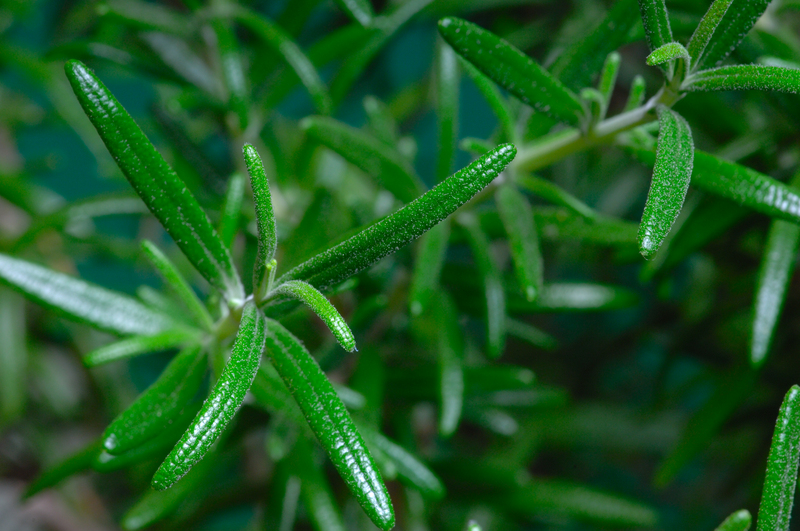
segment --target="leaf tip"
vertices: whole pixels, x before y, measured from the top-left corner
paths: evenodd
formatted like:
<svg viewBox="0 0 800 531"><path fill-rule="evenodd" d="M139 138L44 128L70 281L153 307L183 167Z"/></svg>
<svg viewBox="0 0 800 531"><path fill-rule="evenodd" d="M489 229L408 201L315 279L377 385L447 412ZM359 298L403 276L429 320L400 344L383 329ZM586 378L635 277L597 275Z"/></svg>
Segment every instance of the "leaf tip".
<svg viewBox="0 0 800 531"><path fill-rule="evenodd" d="M652 238L648 234L640 238L639 247L640 254L647 260L652 259L659 247L658 243Z"/></svg>

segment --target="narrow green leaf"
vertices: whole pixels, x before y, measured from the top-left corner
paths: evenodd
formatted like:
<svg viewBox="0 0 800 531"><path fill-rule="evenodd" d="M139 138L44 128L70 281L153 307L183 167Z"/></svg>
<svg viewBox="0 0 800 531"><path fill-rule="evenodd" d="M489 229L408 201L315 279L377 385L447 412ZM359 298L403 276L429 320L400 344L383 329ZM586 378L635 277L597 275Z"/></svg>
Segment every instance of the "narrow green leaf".
<svg viewBox="0 0 800 531"><path fill-rule="evenodd" d="M694 155L694 147L691 130L685 120L679 115L667 107L661 106L658 110L660 123L658 141L653 176L639 230L638 239L641 254L646 259L650 259L660 247L679 214L684 202L692 174Z"/></svg>
<svg viewBox="0 0 800 531"><path fill-rule="evenodd" d="M583 311L604 311L634 306L638 301L636 294L624 288L599 284L581 283L554 283L545 284L539 296L533 303L529 303L523 299L510 299L508 303L508 311L514 313L560 312Z"/></svg>
<svg viewBox="0 0 800 531"><path fill-rule="evenodd" d="M237 172L230 176L221 212L221 216L218 228L219 235L226 247L231 248L235 237L238 231L245 191L245 181L243 175Z"/></svg>
<svg viewBox="0 0 800 531"><path fill-rule="evenodd" d="M525 341L539 348L550 351L558 348L558 340L549 334L525 322L519 321L515 319L506 318L506 329L509 334Z"/></svg>
<svg viewBox="0 0 800 531"><path fill-rule="evenodd" d="M215 106L222 106L223 88L220 81L212 72L210 68L206 63L190 46L186 40L170 34L157 31L139 33L140 38L151 48L162 62L172 69L177 77L202 90L210 96Z"/></svg>
<svg viewBox="0 0 800 531"><path fill-rule="evenodd" d="M372 521L381 529L387 531L394 526L394 514L388 493L374 462L359 433L337 394L317 363L299 341L278 322L267 319L266 350L270 360L297 402L310 427L327 453L338 472Z"/></svg>
<svg viewBox="0 0 800 531"><path fill-rule="evenodd" d="M745 65L732 65L724 66L698 72L689 77L684 83L684 89L691 91L753 90L773 91L791 93L800 93L800 70L775 66Z"/></svg>
<svg viewBox="0 0 800 531"><path fill-rule="evenodd" d="M26 343L25 302L23 298L7 289L0 287L0 426L6 425L21 416L24 410L28 391L27 384L28 360Z"/></svg>
<svg viewBox="0 0 800 531"><path fill-rule="evenodd" d="M431 337L432 347L437 351L439 383L438 390L440 410L439 417L439 431L442 436L447 437L451 436L455 433L461 418L464 399L464 370L463 365L464 349L461 330L458 321L458 315L454 304L446 293L439 291L431 301L431 315L434 325L434 332Z"/></svg>
<svg viewBox="0 0 800 531"><path fill-rule="evenodd" d="M750 529L752 522L752 517L749 511L743 509L733 513L724 520L714 531L747 531Z"/></svg>
<svg viewBox="0 0 800 531"><path fill-rule="evenodd" d="M161 31L185 38L189 38L197 28L192 19L175 10L159 4L135 0L110 0L98 5L98 15L113 18L139 29Z"/></svg>
<svg viewBox="0 0 800 531"><path fill-rule="evenodd" d="M435 500L443 498L445 494L445 487L439 478L422 462L414 455L401 446L386 437L376 430L360 428L361 433L368 446L383 453L393 464L400 481L409 487L416 489L428 499Z"/></svg>
<svg viewBox="0 0 800 531"><path fill-rule="evenodd" d="M635 109L641 106L644 102L646 94L646 83L643 77L637 74L632 81L628 99L622 112L627 112Z"/></svg>
<svg viewBox="0 0 800 531"><path fill-rule="evenodd" d="M651 527L656 524L657 516L654 510L642 504L625 499L617 495L605 493L585 486L559 481L537 479L504 497L501 501L515 513L533 516L545 516L566 518L598 524L612 525L625 528L642 527Z"/></svg>
<svg viewBox="0 0 800 531"><path fill-rule="evenodd" d="M473 520L469 520L467 523L467 531L483 531L483 530L481 526L477 521Z"/></svg>
<svg viewBox="0 0 800 531"><path fill-rule="evenodd" d="M372 133L386 144L395 145L398 141L400 137L396 120L391 110L387 105L377 98L373 96L366 96L363 101L363 105L368 121L369 127Z"/></svg>
<svg viewBox="0 0 800 531"><path fill-rule="evenodd" d="M646 59L646 63L651 66L655 66L681 58L687 61L687 64L691 59L689 54L685 47L677 42L669 42L659 47L650 53Z"/></svg>
<svg viewBox="0 0 800 531"><path fill-rule="evenodd" d="M788 531L791 515L800 458L800 387L794 385L786 394L778 416L769 454L763 492L757 519L757 531Z"/></svg>
<svg viewBox="0 0 800 531"><path fill-rule="evenodd" d="M23 260L0 254L0 281L41 305L58 312L70 318L83 322L100 329L119 334L157 334L175 325L170 318L145 306L136 300L126 296Z"/></svg>
<svg viewBox="0 0 800 531"><path fill-rule="evenodd" d="M754 305L754 312L750 348L750 363L757 367L763 364L770 349L775 331L782 311L800 247L800 225L775 219L771 224L768 234L757 281ZM800 177L796 177L791 184L796 185L800 184Z"/></svg>
<svg viewBox="0 0 800 531"><path fill-rule="evenodd" d="M93 441L92 443L45 470L28 486L23 495L23 498L29 498L42 491L56 485L65 479L77 473L90 469L95 458L101 450L101 445L99 441Z"/></svg>
<svg viewBox="0 0 800 531"><path fill-rule="evenodd" d="M621 57L619 53L615 51L608 54L602 68L597 88L601 94L605 103L601 119L604 118L614 90L621 62Z"/></svg>
<svg viewBox="0 0 800 531"><path fill-rule="evenodd" d="M201 274L215 287L224 293L232 302L244 300L243 289L229 252L211 225L206 215L187 188L154 147L131 117L102 83L85 65L75 60L66 62L65 69L70 83L81 105L132 186Z"/></svg>
<svg viewBox="0 0 800 531"><path fill-rule="evenodd" d="M164 280L190 313L194 322L206 330L211 330L213 326L213 321L208 311L188 283L175 266L158 247L148 240L142 240L142 249L149 260L159 272Z"/></svg>
<svg viewBox="0 0 800 531"><path fill-rule="evenodd" d="M566 207L575 213L589 220L595 219L596 214L593 209L579 199L553 183L535 175L530 175L518 174L514 176L514 181L520 186L537 196L555 205Z"/></svg>
<svg viewBox="0 0 800 531"><path fill-rule="evenodd" d="M499 85L533 108L558 120L575 126L580 124L583 113L583 107L578 97L530 58L501 38L469 22L453 17L448 17L439 21L439 31L446 41L461 55Z"/></svg>
<svg viewBox="0 0 800 531"><path fill-rule="evenodd" d="M531 207L527 200L515 187L507 185L499 187L495 195L498 212L505 228L517 279L527 300L532 302L541 290L543 283L543 262L537 232Z"/></svg>
<svg viewBox="0 0 800 531"><path fill-rule="evenodd" d="M613 4L606 15L593 30L578 40L574 41L558 58L551 68L552 74L561 80L566 86L575 91L590 85L594 77L609 54L617 50L629 41L628 35L635 24L639 22L640 18L636 4L636 0L617 0Z"/></svg>
<svg viewBox="0 0 800 531"><path fill-rule="evenodd" d="M454 164L458 134L458 120L460 73L458 58L450 46L440 42L437 47L436 91L438 142L438 150L436 172L436 179L439 183L450 175Z"/></svg>
<svg viewBox="0 0 800 531"><path fill-rule="evenodd" d="M382 258L395 252L427 231L444 219L490 183L516 155L516 148L510 144L505 144L475 161L411 203L346 240L290 270L279 279L280 283L295 279L304 280L322 291L331 287L365 269Z"/></svg>
<svg viewBox="0 0 800 531"><path fill-rule="evenodd" d="M345 531L345 526L338 508L329 483L315 457L315 453L308 441L300 437L295 443L288 456L290 469L300 480L302 499L315 531Z"/></svg>
<svg viewBox="0 0 800 531"><path fill-rule="evenodd" d="M242 131L247 127L248 117L248 87L236 36L230 24L226 21L217 19L211 21L211 26L216 37L216 49L221 77L227 93L227 107L238 117L239 127Z"/></svg>
<svg viewBox="0 0 800 531"><path fill-rule="evenodd" d="M371 3L367 0L335 0L336 4L352 19L356 22L365 27L369 27L373 23L374 13Z"/></svg>
<svg viewBox="0 0 800 531"><path fill-rule="evenodd" d="M505 136L506 140L514 140L516 136L516 129L514 120L505 97L501 95L496 85L489 80L484 74L463 57L459 57L462 66L478 90L487 102L497 118Z"/></svg>
<svg viewBox="0 0 800 531"><path fill-rule="evenodd" d="M164 461L156 472L152 480L152 486L157 490L165 490L173 485L201 460L224 431L235 415L254 379L258 369L265 339L264 317L251 300L244 307L238 332L232 350L231 357L202 407L189 428Z"/></svg>
<svg viewBox="0 0 800 531"><path fill-rule="evenodd" d="M450 233L450 224L445 221L433 227L421 237L415 262L409 294L409 303L411 316L420 316L429 304L432 294L436 292L438 287L442 268L446 255Z"/></svg>
<svg viewBox="0 0 800 531"><path fill-rule="evenodd" d="M771 0L732 0L721 20L716 26L703 52L699 57L693 56L695 70L710 68L718 65L735 49L765 11Z"/></svg>
<svg viewBox="0 0 800 531"><path fill-rule="evenodd" d="M254 267L253 278L254 292L259 299L266 294L268 276L267 265L274 257L277 246L277 239L274 215L268 179L266 175L262 161L255 147L250 144L244 144L243 149L244 157L250 177L256 213L256 218L258 233L258 249Z"/></svg>
<svg viewBox="0 0 800 531"><path fill-rule="evenodd" d="M664 0L639 0L639 6L645 33L646 40L651 51L654 51L664 45L673 41L673 38L668 15Z"/></svg>
<svg viewBox="0 0 800 531"><path fill-rule="evenodd" d="M286 295L302 302L312 310L326 324L342 347L349 352L357 351L356 344L352 332L344 319L335 308L321 293L308 283L301 281L295 280L282 283L274 289L272 293Z"/></svg>
<svg viewBox="0 0 800 531"><path fill-rule="evenodd" d="M178 354L170 363L161 375L135 402L116 418L105 430L102 438L104 448L114 456L130 451L156 436L173 423L199 389L207 368L206 357L201 351L200 346L190 346Z"/></svg>
<svg viewBox="0 0 800 531"><path fill-rule="evenodd" d="M459 143L459 148L462 150L477 156L481 156L492 150L497 144L486 140L470 137L465 137Z"/></svg>
<svg viewBox="0 0 800 531"><path fill-rule="evenodd" d="M716 30L723 18L732 2L732 0L714 0L695 30L687 46L688 53L695 63L698 63L700 58L702 57Z"/></svg>
<svg viewBox="0 0 800 531"><path fill-rule="evenodd" d="M173 329L153 335L145 336L133 336L117 341L96 349L83 356L83 364L87 367L92 367L148 353L168 350L182 345L190 341L198 339L197 334L185 329Z"/></svg>
<svg viewBox="0 0 800 531"><path fill-rule="evenodd" d="M313 138L340 155L346 160L377 180L385 188L402 201L411 202L424 192L425 188L408 161L395 150L364 132L331 118L325 117L308 117L301 121L301 127Z"/></svg>
<svg viewBox="0 0 800 531"><path fill-rule="evenodd" d="M486 329L487 355L493 359L499 357L503 352L505 341L506 302L500 273L492 257L488 239L475 218L464 216L460 221L466 230L468 242L482 280L486 313Z"/></svg>

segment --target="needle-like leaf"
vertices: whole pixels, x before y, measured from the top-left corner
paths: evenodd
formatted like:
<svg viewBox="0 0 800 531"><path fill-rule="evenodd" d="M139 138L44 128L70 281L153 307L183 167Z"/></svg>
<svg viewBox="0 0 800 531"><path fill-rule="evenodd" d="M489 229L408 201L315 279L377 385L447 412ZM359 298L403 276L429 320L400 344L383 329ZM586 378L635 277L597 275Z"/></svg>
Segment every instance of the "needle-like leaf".
<svg viewBox="0 0 800 531"><path fill-rule="evenodd" d="M239 173L235 173L230 176L225 196L222 207L221 216L218 228L219 235L223 242L228 248L232 247L234 239L238 230L245 190L245 181L243 176Z"/></svg>
<svg viewBox="0 0 800 531"><path fill-rule="evenodd" d="M264 317L251 300L244 307L238 333L232 349L231 357L198 414L186 432L167 457L156 472L152 480L152 486L158 490L164 490L172 486L203 458L227 427L241 405L258 369L265 339Z"/></svg>
<svg viewBox="0 0 800 531"><path fill-rule="evenodd" d="M517 279L527 300L532 302L541 290L543 282L543 262L537 232L531 207L528 201L514 186L500 186L495 196L498 212L505 228L507 235Z"/></svg>
<svg viewBox="0 0 800 531"><path fill-rule="evenodd" d="M757 519L757 531L788 531L791 515L800 458L800 387L794 385L786 394L779 413L770 449L762 497Z"/></svg>
<svg viewBox="0 0 800 531"><path fill-rule="evenodd" d="M26 384L27 380L28 362L27 348L25 342L26 335L25 316L25 300L20 296L7 289L0 287L0 425L5 425L15 420L23 413L27 395Z"/></svg>
<svg viewBox="0 0 800 531"><path fill-rule="evenodd" d="M37 477L28 487L22 497L28 498L46 489L56 485L66 478L83 471L90 469L96 457L102 448L100 441L94 441L56 464L48 468Z"/></svg>
<svg viewBox="0 0 800 531"><path fill-rule="evenodd" d="M143 336L133 336L117 341L96 349L86 354L83 358L83 362L86 367L92 367L148 353L162 351L177 347L193 340L198 339L197 334L190 330L177 328L153 335Z"/></svg>
<svg viewBox="0 0 800 531"><path fill-rule="evenodd" d="M555 205L566 207L575 213L589 220L594 219L596 215L593 209L576 197L557 185L549 181L535 175L523 175L517 174L514 179L518 185L535 195Z"/></svg>
<svg viewBox="0 0 800 531"><path fill-rule="evenodd" d="M478 159L411 203L339 244L295 267L280 278L279 283L297 279L306 281L322 291L333 286L368 267L384 257L395 252L403 246L417 238L444 219L491 182L516 155L515 146L506 143Z"/></svg>
<svg viewBox="0 0 800 531"><path fill-rule="evenodd" d="M490 80L479 70L463 57L459 57L462 66L467 74L473 82L478 90L487 102L498 120L507 140L513 140L515 137L515 123L505 97L501 95L496 85Z"/></svg>
<svg viewBox="0 0 800 531"><path fill-rule="evenodd" d="M243 148L244 156L250 177L256 213L256 219L258 234L258 246L253 275L253 290L259 300L265 294L268 277L267 265L273 259L277 246L277 239L274 215L268 179L266 175L262 161L255 147L250 144L245 144Z"/></svg>
<svg viewBox="0 0 800 531"><path fill-rule="evenodd" d="M331 118L325 117L307 117L300 123L307 134L335 152L374 178L401 201L410 202L424 192L425 188L408 161L394 149L364 132Z"/></svg>
<svg viewBox="0 0 800 531"><path fill-rule="evenodd" d="M800 92L800 70L775 66L747 65L730 65L701 71L694 74L684 82L685 90L694 91L750 90L777 91L777 92L796 93Z"/></svg>
<svg viewBox="0 0 800 531"><path fill-rule="evenodd" d="M685 120L675 112L665 106L658 109L660 124L655 163L652 180L641 222L638 237L640 251L645 259L650 259L660 247L679 214L684 202L692 174L694 155L694 148L691 130Z"/></svg>
<svg viewBox="0 0 800 531"><path fill-rule="evenodd" d="M349 352L356 351L356 345L352 332L344 319L335 308L321 293L308 283L302 281L294 280L281 284L274 289L272 293L286 295L302 302L312 310L326 324L342 347Z"/></svg>
<svg viewBox="0 0 800 531"><path fill-rule="evenodd" d="M633 306L639 301L635 293L621 287L584 283L553 283L545 284L539 296L533 303L529 303L523 299L510 299L508 303L508 311L514 313L559 312L584 311L604 311Z"/></svg>
<svg viewBox="0 0 800 531"><path fill-rule="evenodd" d="M455 433L461 418L464 399L464 389L463 346L462 333L458 323L458 316L454 305L449 296L443 292L438 292L431 302L431 307L435 333L431 339L434 343L437 354L439 374L439 402L440 406L439 423L439 430L442 436L449 437Z"/></svg>
<svg viewBox="0 0 800 531"><path fill-rule="evenodd" d="M67 317L113 333L151 335L164 331L174 326L173 322L168 316L155 311L132 298L23 260L0 254L0 281L23 294L28 298Z"/></svg>
<svg viewBox="0 0 800 531"><path fill-rule="evenodd" d="M215 287L221 291L232 301L241 301L245 298L242 286L228 250L211 225L206 215L190 192L114 96L88 68L78 61L71 60L65 66L67 76L78 100L120 168L138 194L202 275Z"/></svg>
<svg viewBox="0 0 800 531"><path fill-rule="evenodd" d="M442 267L445 261L450 233L450 227L448 222L442 222L432 228L421 237L418 246L418 253L415 261L411 285L409 292L409 303L411 315L417 316L423 313L428 304L433 293L437 291Z"/></svg>
<svg viewBox="0 0 800 531"><path fill-rule="evenodd" d="M681 58L687 61L690 61L690 55L683 45L677 42L669 42L654 50L646 59L646 63L651 66L655 66Z"/></svg>
<svg viewBox="0 0 800 531"><path fill-rule="evenodd" d="M645 33L646 40L651 51L655 51L662 46L673 41L673 38L668 15L664 0L639 0L639 6Z"/></svg>
<svg viewBox="0 0 800 531"><path fill-rule="evenodd" d="M688 52L693 61L698 62L712 38L716 30L732 2L732 0L714 0L695 30L687 46Z"/></svg>
<svg viewBox="0 0 800 531"><path fill-rule="evenodd" d="M387 531L394 526L394 514L388 493L375 464L361 437L337 394L317 363L299 341L278 322L267 319L266 351L273 365L294 397L314 433L349 488L373 522L381 529Z"/></svg>
<svg viewBox="0 0 800 531"><path fill-rule="evenodd" d="M748 531L752 523L752 516L748 510L743 509L735 512L728 516L714 531Z"/></svg>
<svg viewBox="0 0 800 531"><path fill-rule="evenodd" d="M452 17L448 17L439 21L439 31L446 41L461 55L499 85L538 111L545 113L560 121L573 125L579 125L584 112L582 104L575 94L565 87L532 59L504 40L490 32L464 20Z"/></svg>
<svg viewBox="0 0 800 531"><path fill-rule="evenodd" d="M621 57L619 53L615 51L608 54L602 68L597 88L602 96L604 103L602 114L600 119L604 118L614 90L621 62Z"/></svg>
<svg viewBox="0 0 800 531"><path fill-rule="evenodd" d="M641 75L636 75L632 81L628 99L625 106L624 111L625 112L633 110L642 105L644 101L646 93L646 83L644 79Z"/></svg>
<svg viewBox="0 0 800 531"><path fill-rule="evenodd" d="M368 27L372 24L374 16L374 12L370 3L369 0L335 0L336 3L349 17L363 26Z"/></svg>
<svg viewBox="0 0 800 531"><path fill-rule="evenodd" d="M771 0L732 0L721 19L716 25L715 29L702 54L698 57L693 55L694 70L711 68L720 64L736 48L765 11Z"/></svg>
<svg viewBox="0 0 800 531"><path fill-rule="evenodd" d="M347 531L338 508L329 483L318 463L314 449L305 438L299 437L288 455L288 463L291 470L300 480L302 500L309 515L312 523L317 531Z"/></svg>
<svg viewBox="0 0 800 531"><path fill-rule="evenodd" d="M178 417L185 406L197 393L207 368L206 359L199 346L191 346L179 353L167 367L159 378L127 409L116 418L106 429L102 438L105 449L113 455L118 455L129 451L158 435Z"/></svg>
<svg viewBox="0 0 800 531"><path fill-rule="evenodd" d="M436 93L438 136L439 141L436 171L436 179L439 183L451 174L455 157L458 134L458 120L460 73L458 57L449 45L439 41L437 58Z"/></svg>

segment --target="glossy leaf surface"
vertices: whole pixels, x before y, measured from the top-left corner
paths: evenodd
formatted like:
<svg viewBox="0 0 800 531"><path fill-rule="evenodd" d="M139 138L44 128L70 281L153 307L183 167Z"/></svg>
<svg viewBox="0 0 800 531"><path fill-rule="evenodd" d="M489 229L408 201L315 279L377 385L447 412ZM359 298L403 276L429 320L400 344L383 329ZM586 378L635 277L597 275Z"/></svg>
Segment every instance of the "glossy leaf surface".
<svg viewBox="0 0 800 531"><path fill-rule="evenodd" d="M172 320L167 316L151 309L130 297L46 268L27 261L0 254L0 281L6 284L39 304L71 318L109 332L120 334L141 334L146 335L157 334L173 326Z"/></svg>
<svg viewBox="0 0 800 531"><path fill-rule="evenodd" d="M184 184L113 95L87 67L78 61L68 61L65 66L68 79L83 109L98 132L109 151L135 190L200 273L214 286L233 300L240 300L244 298L243 290L229 252L211 225L205 213Z"/></svg>
<svg viewBox="0 0 800 531"><path fill-rule="evenodd" d="M373 460L354 424L337 394L317 363L297 339L276 321L267 320L266 351L270 360L297 402L312 430L349 488L369 517L378 527L386 531L394 526L394 512L385 486Z"/></svg>
<svg viewBox="0 0 800 531"><path fill-rule="evenodd" d="M152 486L158 490L167 489L180 479L197 463L203 458L230 423L241 405L258 369L265 340L265 328L263 316L252 301L245 305L230 359L196 417L186 432L158 469L152 480Z"/></svg>
<svg viewBox="0 0 800 531"><path fill-rule="evenodd" d="M415 239L448 216L492 181L517 154L513 145L506 144L478 159L408 205L332 248L295 267L280 278L279 282L297 279L306 281L321 290L333 286L368 267L382 258L397 251L401 247Z"/></svg>
<svg viewBox="0 0 800 531"><path fill-rule="evenodd" d="M545 113L560 121L573 125L579 125L583 113L583 106L574 93L565 87L532 59L510 44L492 33L463 20L449 16L439 21L439 31L446 41L461 55L499 85L538 111Z"/></svg>

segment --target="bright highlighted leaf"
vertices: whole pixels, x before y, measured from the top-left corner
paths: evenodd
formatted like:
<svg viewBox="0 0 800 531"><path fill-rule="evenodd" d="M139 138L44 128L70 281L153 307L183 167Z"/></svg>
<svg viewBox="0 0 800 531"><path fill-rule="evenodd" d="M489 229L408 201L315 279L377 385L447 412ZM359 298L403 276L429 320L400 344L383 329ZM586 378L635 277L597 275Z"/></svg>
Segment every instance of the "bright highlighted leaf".
<svg viewBox="0 0 800 531"><path fill-rule="evenodd" d="M688 44L687 49L689 54L696 64L704 53L716 30L733 0L714 0L695 30Z"/></svg>
<svg viewBox="0 0 800 531"><path fill-rule="evenodd" d="M448 17L439 21L439 31L446 41L461 55L499 85L538 111L545 113L560 121L573 125L579 125L583 112L583 107L577 96L559 82L532 59L510 44L492 33L464 20L452 17Z"/></svg>
<svg viewBox="0 0 800 531"><path fill-rule="evenodd" d="M689 52L679 43L675 42L671 42L661 46L652 52L646 59L646 63L651 66L655 66L681 58L688 61L690 60Z"/></svg>
<svg viewBox="0 0 800 531"><path fill-rule="evenodd" d="M694 91L752 90L773 91L791 93L800 93L800 70L775 66L745 65L730 65L697 72L685 81L685 90Z"/></svg>
<svg viewBox="0 0 800 531"><path fill-rule="evenodd" d="M376 180L399 199L407 203L412 201L424 192L425 188L408 161L395 150L372 136L334 119L326 117L307 117L300 123L308 135L340 155Z"/></svg>
<svg viewBox="0 0 800 531"><path fill-rule="evenodd" d="M270 360L299 405L310 427L329 456L336 469L371 520L381 529L387 531L394 526L394 513L387 490L372 458L354 424L330 382L302 344L277 321L267 320L266 351Z"/></svg>
<svg viewBox="0 0 800 531"><path fill-rule="evenodd" d="M724 520L714 531L748 531L752 523L752 517L749 511L743 509L733 513Z"/></svg>
<svg viewBox="0 0 800 531"><path fill-rule="evenodd" d="M264 344L265 332L264 317L252 301L245 305L230 359L205 402L189 428L164 461L156 472L152 480L152 485L157 491L169 488L179 480L196 464L202 460L213 444L223 433L241 405L258 369Z"/></svg>
<svg viewBox="0 0 800 531"><path fill-rule="evenodd" d="M655 51L662 46L673 41L673 38L668 15L664 0L639 0L639 6L645 33L646 40L651 51Z"/></svg>
<svg viewBox="0 0 800 531"><path fill-rule="evenodd" d="M709 68L719 65L735 49L765 11L771 0L732 0L713 33L703 52L699 57L693 56L693 60L696 70Z"/></svg>
<svg viewBox="0 0 800 531"><path fill-rule="evenodd" d="M604 311L634 306L638 301L636 294L624 288L599 284L577 283L554 283L545 284L539 296L533 303L529 303L523 299L516 300L510 299L508 305L509 312L517 313L588 311Z"/></svg>
<svg viewBox="0 0 800 531"><path fill-rule="evenodd" d="M651 258L660 247L678 216L685 199L692 173L694 154L694 148L691 130L685 120L679 115L667 107L659 107L660 127L653 176L641 222L638 237L641 254L647 259Z"/></svg>
<svg viewBox="0 0 800 531"><path fill-rule="evenodd" d="M84 111L97 130L109 151L135 190L201 274L215 287L233 301L240 301L244 299L243 289L228 250L211 225L206 215L188 189L146 137L139 127L111 93L87 67L78 61L67 61L65 67L66 73L74 92Z"/></svg>
<svg viewBox="0 0 800 531"><path fill-rule="evenodd" d="M0 254L0 282L4 283L41 305L58 312L65 316L109 332L126 335L131 334L152 335L166 330L174 325L173 321L167 316L151 309L132 298L26 261Z"/></svg>
<svg viewBox="0 0 800 531"><path fill-rule="evenodd" d="M349 352L356 351L356 345L352 332L344 319L330 302L317 290L306 282L294 280L284 283L275 288L273 293L287 295L302 302L312 310L326 324L342 347Z"/></svg>
<svg viewBox="0 0 800 531"><path fill-rule="evenodd" d="M178 417L183 409L198 391L207 368L207 361L199 346L193 346L184 350L175 357L156 381L129 407L110 424L103 434L103 445L110 454L117 455L130 451L158 435Z"/></svg>
<svg viewBox="0 0 800 531"><path fill-rule="evenodd" d="M277 239L274 215L268 179L261 159L255 147L250 144L243 145L244 157L250 177L256 213L256 219L258 234L258 246L253 275L253 291L259 301L266 294L268 275L267 266L274 257L277 246Z"/></svg>
<svg viewBox="0 0 800 531"><path fill-rule="evenodd" d="M240 173L235 173L230 176L225 196L222 207L221 217L218 229L220 237L225 245L231 249L236 234L238 230L245 190L245 183L244 178Z"/></svg>
<svg viewBox="0 0 800 531"><path fill-rule="evenodd" d="M543 262L537 232L531 207L524 195L512 186L500 186L497 191L495 197L498 211L506 231L514 265L515 274L525 296L528 301L533 301L541 290L543 283Z"/></svg>
<svg viewBox="0 0 800 531"><path fill-rule="evenodd" d="M368 267L382 258L395 252L403 246L417 238L444 219L490 183L516 155L515 146L506 143L475 161L411 203L339 244L297 266L282 276L278 281L282 283L293 279L304 280L321 290L333 286Z"/></svg>
<svg viewBox="0 0 800 531"><path fill-rule="evenodd" d="M516 175L514 180L517 184L533 194L555 205L566 207L581 216L589 220L594 219L597 214L589 206L562 188L553 183L535 175Z"/></svg>
<svg viewBox="0 0 800 531"><path fill-rule="evenodd" d="M800 458L800 388L796 384L787 392L779 412L769 454L763 493L757 519L757 531L788 531L791 515Z"/></svg>

